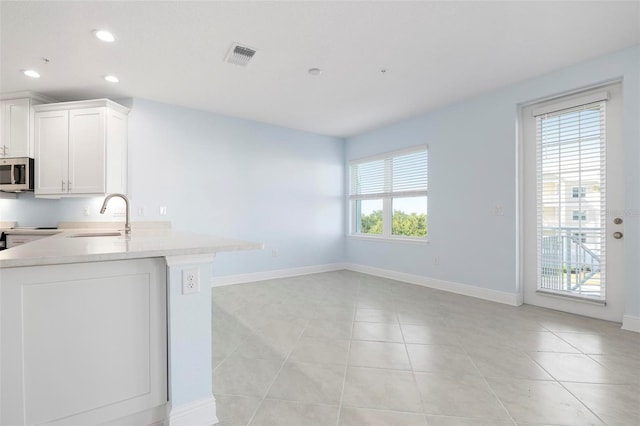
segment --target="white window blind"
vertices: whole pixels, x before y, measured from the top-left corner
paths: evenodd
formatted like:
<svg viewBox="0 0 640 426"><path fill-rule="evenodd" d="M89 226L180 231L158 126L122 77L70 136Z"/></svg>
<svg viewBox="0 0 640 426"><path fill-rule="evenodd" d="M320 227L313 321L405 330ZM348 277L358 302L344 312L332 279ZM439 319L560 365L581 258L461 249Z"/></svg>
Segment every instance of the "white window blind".
<svg viewBox="0 0 640 426"><path fill-rule="evenodd" d="M536 116L537 152L538 234L538 289L570 293L574 295L604 300L605 214L605 106L604 100L560 110L547 112Z"/></svg>
<svg viewBox="0 0 640 426"><path fill-rule="evenodd" d="M352 165L351 172L351 189L350 194L353 199L380 198L389 192L385 182L385 160L378 160L374 161Z"/></svg>
<svg viewBox="0 0 640 426"><path fill-rule="evenodd" d="M426 147L417 151L408 153L396 154L391 153L388 157L369 161L353 162L351 166L350 200L422 196L426 196L428 188L428 164Z"/></svg>

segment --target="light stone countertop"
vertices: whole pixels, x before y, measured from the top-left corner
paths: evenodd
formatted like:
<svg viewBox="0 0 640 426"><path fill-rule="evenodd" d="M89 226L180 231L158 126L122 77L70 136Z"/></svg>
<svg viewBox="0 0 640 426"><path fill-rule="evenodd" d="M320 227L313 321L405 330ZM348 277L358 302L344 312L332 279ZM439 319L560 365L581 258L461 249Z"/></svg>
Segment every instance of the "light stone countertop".
<svg viewBox="0 0 640 426"><path fill-rule="evenodd" d="M70 237L76 234L108 232L114 232L114 228L84 229L58 229L57 234L9 249L0 251L0 268L80 263L171 256L206 254L231 251L263 249L264 245L259 243L178 231L169 228L135 229L127 237L120 229L121 236Z"/></svg>

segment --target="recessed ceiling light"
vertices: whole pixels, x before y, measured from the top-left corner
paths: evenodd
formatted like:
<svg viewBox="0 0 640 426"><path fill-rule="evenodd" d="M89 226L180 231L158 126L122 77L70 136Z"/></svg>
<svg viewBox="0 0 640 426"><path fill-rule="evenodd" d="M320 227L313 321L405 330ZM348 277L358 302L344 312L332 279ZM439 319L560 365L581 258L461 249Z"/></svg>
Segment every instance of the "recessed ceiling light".
<svg viewBox="0 0 640 426"><path fill-rule="evenodd" d="M115 41L115 36L111 33L109 31L103 30L95 30L94 34L99 40L110 43Z"/></svg>
<svg viewBox="0 0 640 426"><path fill-rule="evenodd" d="M116 76L112 75L108 75L104 77L105 80L112 83L118 83L119 81L119 80Z"/></svg>
<svg viewBox="0 0 640 426"><path fill-rule="evenodd" d="M308 71L309 74L312 75L316 76L321 74L322 72L322 70L318 68L310 68Z"/></svg>
<svg viewBox="0 0 640 426"><path fill-rule="evenodd" d="M32 78L39 78L40 76L40 75L37 71L33 70L24 70L23 73L25 75Z"/></svg>

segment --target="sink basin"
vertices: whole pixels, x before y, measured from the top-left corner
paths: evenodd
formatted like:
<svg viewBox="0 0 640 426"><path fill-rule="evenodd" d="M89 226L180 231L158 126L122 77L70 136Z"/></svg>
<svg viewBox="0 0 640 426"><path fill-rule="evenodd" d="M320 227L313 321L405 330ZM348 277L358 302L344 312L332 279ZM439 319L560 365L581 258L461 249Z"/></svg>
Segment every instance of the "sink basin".
<svg viewBox="0 0 640 426"><path fill-rule="evenodd" d="M91 237L102 237L115 236L119 236L123 235L119 232L93 232L91 233L81 233L70 235L69 234L68 238Z"/></svg>

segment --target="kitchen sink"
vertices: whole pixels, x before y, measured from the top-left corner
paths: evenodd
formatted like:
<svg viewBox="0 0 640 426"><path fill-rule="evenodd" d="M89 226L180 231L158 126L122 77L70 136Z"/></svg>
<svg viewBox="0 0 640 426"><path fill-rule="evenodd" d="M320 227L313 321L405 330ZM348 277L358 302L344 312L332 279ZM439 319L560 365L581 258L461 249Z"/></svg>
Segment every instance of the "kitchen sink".
<svg viewBox="0 0 640 426"><path fill-rule="evenodd" d="M69 234L68 238L91 237L101 237L118 236L122 236L121 232L91 232L87 233L81 233L70 235Z"/></svg>

